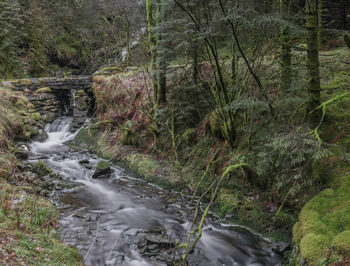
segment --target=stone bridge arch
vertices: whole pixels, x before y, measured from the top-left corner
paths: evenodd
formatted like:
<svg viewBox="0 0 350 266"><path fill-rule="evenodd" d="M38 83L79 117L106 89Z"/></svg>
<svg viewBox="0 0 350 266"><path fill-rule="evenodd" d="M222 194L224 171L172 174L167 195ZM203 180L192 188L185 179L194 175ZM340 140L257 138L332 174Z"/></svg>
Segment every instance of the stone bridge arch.
<svg viewBox="0 0 350 266"><path fill-rule="evenodd" d="M35 78L11 80L4 80L0 81L0 86L10 87L15 90L24 92L24 93L33 104L36 111L40 113L43 119L47 122L51 122L59 116L74 116L74 126L80 126L85 121L86 117L92 114L95 106L95 102L93 94L91 90L93 82L93 76L71 76L62 78L57 77Z"/></svg>

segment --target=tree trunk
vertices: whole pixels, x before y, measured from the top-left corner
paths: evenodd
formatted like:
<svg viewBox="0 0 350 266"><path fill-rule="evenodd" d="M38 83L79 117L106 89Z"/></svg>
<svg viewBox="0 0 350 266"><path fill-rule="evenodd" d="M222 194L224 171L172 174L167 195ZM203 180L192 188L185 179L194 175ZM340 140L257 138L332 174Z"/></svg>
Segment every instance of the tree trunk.
<svg viewBox="0 0 350 266"><path fill-rule="evenodd" d="M151 61L150 66L150 70L153 86L153 90L154 104L158 103L157 102L158 90L158 85L156 71L156 48L157 44L156 39L154 35L154 24L153 15L152 0L147 0L146 3L147 16L148 26L148 38L150 49Z"/></svg>
<svg viewBox="0 0 350 266"><path fill-rule="evenodd" d="M315 123L320 119L321 115L320 110L315 110L320 104L320 76L319 49L319 45L320 9L319 0L308 0L306 3L307 18L307 22L306 26L308 31L307 42L307 64L309 75L308 87L308 91L309 97L307 110L310 122Z"/></svg>
<svg viewBox="0 0 350 266"><path fill-rule="evenodd" d="M281 44L281 58L280 62L281 66L280 72L281 70L281 79L280 88L282 92L283 93L284 93L290 89L291 83L291 60L292 56L291 51L291 40L290 36L289 27L287 26L282 26L281 34L280 38ZM287 23L288 19L289 11L289 6L290 0L280 0L280 4L281 12L283 18Z"/></svg>
<svg viewBox="0 0 350 266"><path fill-rule="evenodd" d="M161 21L163 17L162 12L162 6L163 2L162 0L158 0L157 2L157 6L156 25L158 29L157 40L157 61L158 59L157 76L158 76L157 81L158 82L157 89L156 106L166 103L166 85L167 87L166 80L166 59L165 50L163 46L164 45L164 41L162 39L162 32L160 28Z"/></svg>

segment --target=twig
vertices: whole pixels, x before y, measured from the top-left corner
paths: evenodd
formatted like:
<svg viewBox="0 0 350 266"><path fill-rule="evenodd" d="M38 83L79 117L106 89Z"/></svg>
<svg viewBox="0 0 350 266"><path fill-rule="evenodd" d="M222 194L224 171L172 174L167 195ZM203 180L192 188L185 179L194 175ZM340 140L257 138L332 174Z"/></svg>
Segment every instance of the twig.
<svg viewBox="0 0 350 266"><path fill-rule="evenodd" d="M98 232L99 230L100 216L97 216L97 224L96 233L92 242L88 251L83 260L83 262L84 264L89 255L96 241Z"/></svg>
<svg viewBox="0 0 350 266"><path fill-rule="evenodd" d="M122 233L123 232L120 232L116 239L112 248L108 256L105 261L105 265L107 265L107 262L113 251Z"/></svg>

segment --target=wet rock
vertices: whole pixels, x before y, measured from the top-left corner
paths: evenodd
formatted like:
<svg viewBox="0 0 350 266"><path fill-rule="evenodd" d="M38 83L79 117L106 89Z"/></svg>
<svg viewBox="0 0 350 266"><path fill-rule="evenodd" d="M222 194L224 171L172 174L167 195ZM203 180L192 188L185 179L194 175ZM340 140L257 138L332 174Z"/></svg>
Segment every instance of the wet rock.
<svg viewBox="0 0 350 266"><path fill-rule="evenodd" d="M50 113L52 112L44 114L43 113L42 117L44 121L48 123L52 123L57 117L58 115L54 113Z"/></svg>
<svg viewBox="0 0 350 266"><path fill-rule="evenodd" d="M80 160L79 163L80 164L88 164L91 162L87 159L82 159L84 160Z"/></svg>
<svg viewBox="0 0 350 266"><path fill-rule="evenodd" d="M109 163L105 161L101 161L97 164L96 169L92 177L93 178L108 178L112 172L111 168Z"/></svg>
<svg viewBox="0 0 350 266"><path fill-rule="evenodd" d="M39 129L38 132L38 134L33 137L32 140L35 141L41 142L45 141L48 137L48 135L46 131L42 129Z"/></svg>
<svg viewBox="0 0 350 266"><path fill-rule="evenodd" d="M87 159L82 159L84 160L80 160L79 163L79 164L83 165L86 169L91 170L92 168L92 167L89 163L91 162Z"/></svg>
<svg viewBox="0 0 350 266"><path fill-rule="evenodd" d="M29 153L27 149L23 147L19 147L15 149L14 154L17 159L22 160L27 160L29 156Z"/></svg>
<svg viewBox="0 0 350 266"><path fill-rule="evenodd" d="M153 235L147 235L145 238L147 242L147 244L156 245L159 247L164 248L170 248L175 247L175 241L174 241L167 236Z"/></svg>
<svg viewBox="0 0 350 266"><path fill-rule="evenodd" d="M33 167L32 169L35 174L36 174L41 178L48 175L52 174L53 172L44 162L40 161L38 161Z"/></svg>
<svg viewBox="0 0 350 266"><path fill-rule="evenodd" d="M270 244L272 249L274 252L282 255L285 252L290 248L290 244L288 243L282 242L278 242L276 243L272 243Z"/></svg>

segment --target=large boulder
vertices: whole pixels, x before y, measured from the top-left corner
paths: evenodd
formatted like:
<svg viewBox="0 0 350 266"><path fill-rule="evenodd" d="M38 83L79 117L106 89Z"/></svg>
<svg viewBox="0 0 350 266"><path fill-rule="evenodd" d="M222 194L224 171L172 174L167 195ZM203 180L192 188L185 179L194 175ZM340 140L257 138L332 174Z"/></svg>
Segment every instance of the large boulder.
<svg viewBox="0 0 350 266"><path fill-rule="evenodd" d="M92 177L93 178L108 178L112 172L111 168L109 163L105 161L101 161L97 164L96 169Z"/></svg>

